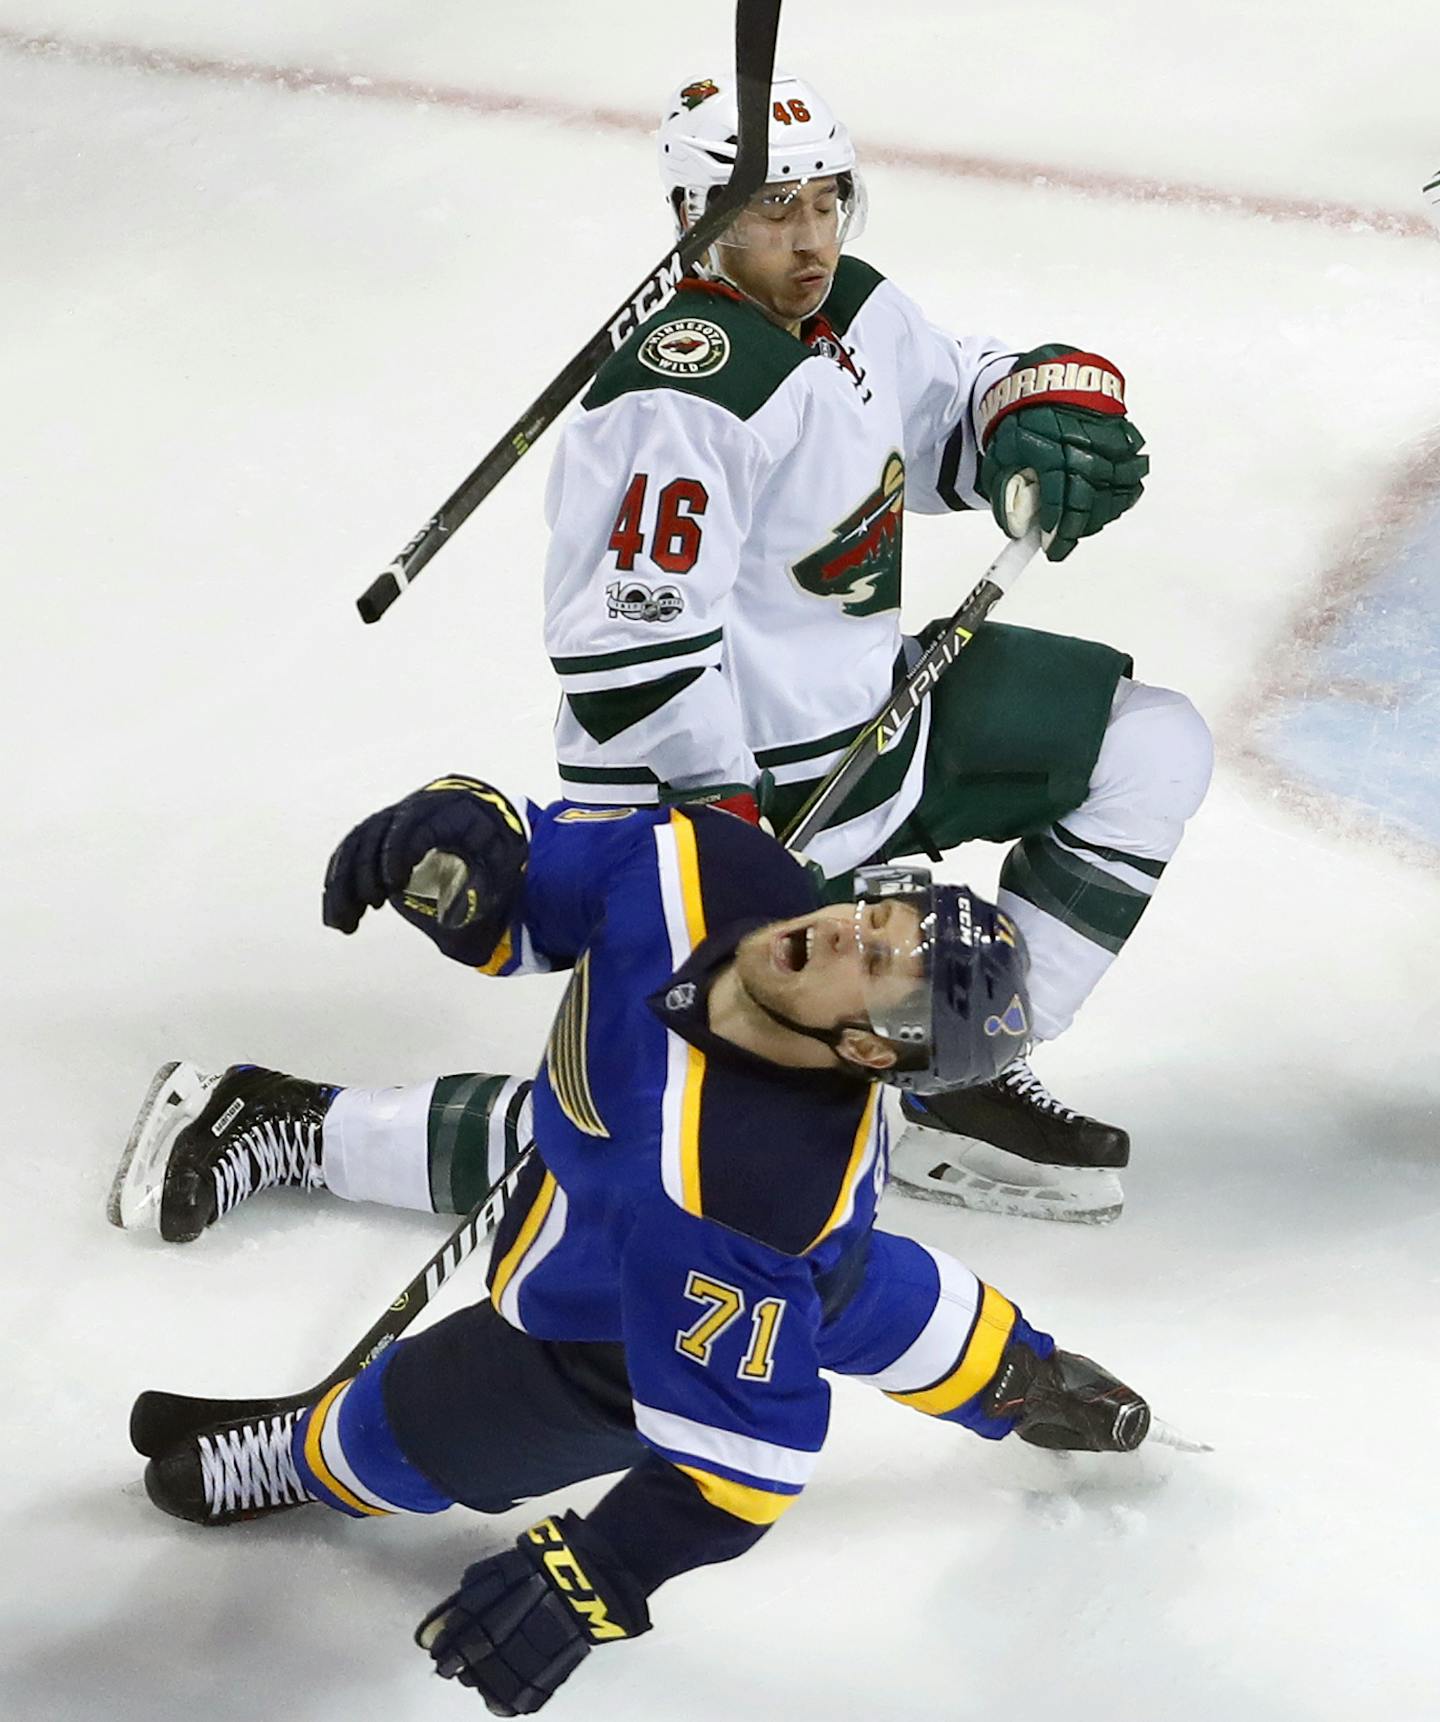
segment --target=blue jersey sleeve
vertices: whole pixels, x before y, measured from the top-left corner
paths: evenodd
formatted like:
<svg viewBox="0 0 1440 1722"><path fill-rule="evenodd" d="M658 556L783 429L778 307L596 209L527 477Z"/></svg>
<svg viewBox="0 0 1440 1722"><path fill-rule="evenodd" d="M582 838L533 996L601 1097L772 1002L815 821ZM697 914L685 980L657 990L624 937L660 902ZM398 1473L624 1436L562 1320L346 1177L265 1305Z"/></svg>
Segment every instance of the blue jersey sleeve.
<svg viewBox="0 0 1440 1722"><path fill-rule="evenodd" d="M500 975L571 967L582 950L617 913L635 929L637 945L643 942L643 930L661 914L655 829L681 819L688 834L685 851L695 869L696 917L711 929L754 917L784 919L818 906L815 887L805 870L769 835L733 815L707 808L601 807L561 801L542 808L528 803L529 854L510 923L483 972Z"/></svg>
<svg viewBox="0 0 1440 1722"><path fill-rule="evenodd" d="M525 871L508 927L483 972L499 976L569 968L602 926L617 891L623 891L630 870L646 878L654 870L653 824L669 815L657 809L587 807L560 800L543 808L527 803L530 842Z"/></svg>
<svg viewBox="0 0 1440 1722"><path fill-rule="evenodd" d="M826 1328L818 1345L823 1366L878 1388L899 1403L932 1416L960 1424L989 1439L1001 1439L1014 1428L1015 1415L995 1416L987 1408L987 1394L1013 1338L1045 1357L1053 1350L1053 1338L1030 1327L1014 1304L950 1255L908 1238L877 1231L872 1236L863 1279L839 1315Z"/></svg>

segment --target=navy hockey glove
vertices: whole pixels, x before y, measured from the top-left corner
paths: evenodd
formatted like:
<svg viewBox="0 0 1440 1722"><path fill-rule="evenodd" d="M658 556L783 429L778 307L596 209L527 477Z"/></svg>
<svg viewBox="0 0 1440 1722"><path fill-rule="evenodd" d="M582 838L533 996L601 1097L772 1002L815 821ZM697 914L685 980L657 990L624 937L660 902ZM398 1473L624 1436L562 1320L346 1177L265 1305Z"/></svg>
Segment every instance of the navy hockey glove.
<svg viewBox="0 0 1440 1722"><path fill-rule="evenodd" d="M416 1642L433 1657L438 1674L478 1690L492 1715L510 1717L538 1712L596 1644L638 1636L651 1627L643 1593L579 1515L568 1513L541 1521L520 1536L515 1549L469 1566L461 1589L431 1612L416 1631Z"/></svg>
<svg viewBox="0 0 1440 1722"><path fill-rule="evenodd" d="M1149 466L1142 435L1125 415L1124 378L1106 359L1061 344L1042 347L1020 357L1010 372L986 390L975 412L982 455L977 485L1003 529L1009 531L1004 502L1008 480L1020 471L1033 470L1039 482L1039 524L1043 534L1053 534L1045 548L1051 562L1066 558L1080 538L1097 532L1139 501Z"/></svg>
<svg viewBox="0 0 1440 1722"><path fill-rule="evenodd" d="M367 908L377 909L387 903L426 934L446 955L474 967L488 962L506 929L524 869L529 846L521 816L503 794L479 780L458 774L441 778L359 823L336 848L327 866L322 909L324 924L353 934ZM420 879L411 876L424 863ZM447 867L444 857L457 858Z"/></svg>
<svg viewBox="0 0 1440 1722"><path fill-rule="evenodd" d="M1014 1432L1030 1444L1053 1449L1132 1452L1143 1442L1150 1428L1150 1407L1140 1395L1085 1356L1057 1349L1044 1358L1023 1342L1011 1339L987 1395L986 1411L997 1418L1014 1417Z"/></svg>

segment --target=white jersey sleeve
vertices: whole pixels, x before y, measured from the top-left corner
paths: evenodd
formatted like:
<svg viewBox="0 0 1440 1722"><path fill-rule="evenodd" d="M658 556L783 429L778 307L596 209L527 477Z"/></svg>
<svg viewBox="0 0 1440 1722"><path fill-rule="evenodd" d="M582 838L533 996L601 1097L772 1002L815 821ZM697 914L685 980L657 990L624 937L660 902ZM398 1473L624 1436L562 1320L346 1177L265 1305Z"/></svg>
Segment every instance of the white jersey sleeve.
<svg viewBox="0 0 1440 1722"><path fill-rule="evenodd" d="M545 644L564 691L556 742L568 795L580 800L654 800L667 794L753 786L759 770L746 742L731 680L721 673L727 614L752 511L772 461L765 443L746 422L712 401L672 389L642 387L584 412L567 426L552 469L545 504L551 535L546 574Z"/></svg>
<svg viewBox="0 0 1440 1722"><path fill-rule="evenodd" d="M925 514L989 506L976 488L980 448L973 417L974 407L991 383L1007 373L1018 355L1015 348L988 336L955 337L932 324L916 304L887 280L876 296L884 295L885 309L897 324L896 376L905 428L907 481L906 507Z"/></svg>

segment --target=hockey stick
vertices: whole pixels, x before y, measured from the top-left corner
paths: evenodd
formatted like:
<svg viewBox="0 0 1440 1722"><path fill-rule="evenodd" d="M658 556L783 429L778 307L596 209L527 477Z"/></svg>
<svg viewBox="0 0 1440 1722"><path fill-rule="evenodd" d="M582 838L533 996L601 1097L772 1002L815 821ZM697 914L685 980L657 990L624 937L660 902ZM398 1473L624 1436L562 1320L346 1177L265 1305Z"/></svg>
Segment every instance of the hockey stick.
<svg viewBox="0 0 1440 1722"><path fill-rule="evenodd" d="M1012 496L1009 510L1011 521L1030 520L1022 535L1008 542L884 707L852 740L842 757L779 836L785 847L803 860L806 846L825 826L874 762L898 742L909 719L917 712L995 604L1042 545L1040 527L1033 523L1034 487Z"/></svg>
<svg viewBox="0 0 1440 1722"><path fill-rule="evenodd" d="M458 528L519 460L641 321L670 297L686 270L713 244L739 209L765 181L768 159L769 104L781 0L736 0L736 65L739 114L737 155L730 179L708 209L544 390L356 602L365 623L377 621Z"/></svg>
<svg viewBox="0 0 1440 1722"><path fill-rule="evenodd" d="M641 319L668 297L689 265L711 245L744 202L764 183L768 161L769 103L781 0L736 0L736 62L739 116L736 160L728 184L700 219L556 378L359 600L360 615L369 623L378 619L464 520L522 456ZM530 1159L534 1144L527 1148L328 1376L299 1394L241 1401L205 1399L155 1390L142 1391L131 1410L130 1437L138 1451L151 1457L218 1416L272 1415L311 1404L339 1382L351 1376L397 1339L495 1224L504 1206L504 1190Z"/></svg>
<svg viewBox="0 0 1440 1722"><path fill-rule="evenodd" d="M300 1393L240 1400L189 1396L161 1390L145 1390L138 1395L130 1417L130 1440L141 1454L152 1458L207 1424L236 1417L271 1416L315 1404L329 1389L356 1374L397 1339L431 1301L439 1289L498 1222L505 1205L505 1187L515 1179L533 1154L533 1143L526 1148L338 1364L324 1378Z"/></svg>

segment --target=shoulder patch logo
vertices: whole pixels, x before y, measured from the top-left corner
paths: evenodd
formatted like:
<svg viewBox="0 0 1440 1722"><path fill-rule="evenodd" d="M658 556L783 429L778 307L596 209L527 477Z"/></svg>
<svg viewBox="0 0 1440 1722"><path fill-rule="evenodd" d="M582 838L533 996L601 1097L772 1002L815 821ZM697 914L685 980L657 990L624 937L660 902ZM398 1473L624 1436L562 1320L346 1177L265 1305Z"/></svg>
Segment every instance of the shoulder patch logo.
<svg viewBox="0 0 1440 1722"><path fill-rule="evenodd" d="M666 376L704 376L716 372L726 364L730 355L730 339L721 327L704 318L678 318L651 332L642 343L638 352L639 361L654 372Z"/></svg>
<svg viewBox="0 0 1440 1722"><path fill-rule="evenodd" d="M719 93L717 84L711 79L704 79L690 84L680 91L680 100L688 110L693 110L706 100Z"/></svg>
<svg viewBox="0 0 1440 1722"><path fill-rule="evenodd" d="M905 472L903 458L894 451L886 459L880 484L852 513L834 527L832 537L818 549L792 566L792 575L804 591L839 602L846 615L866 616L900 607L902 528Z"/></svg>

